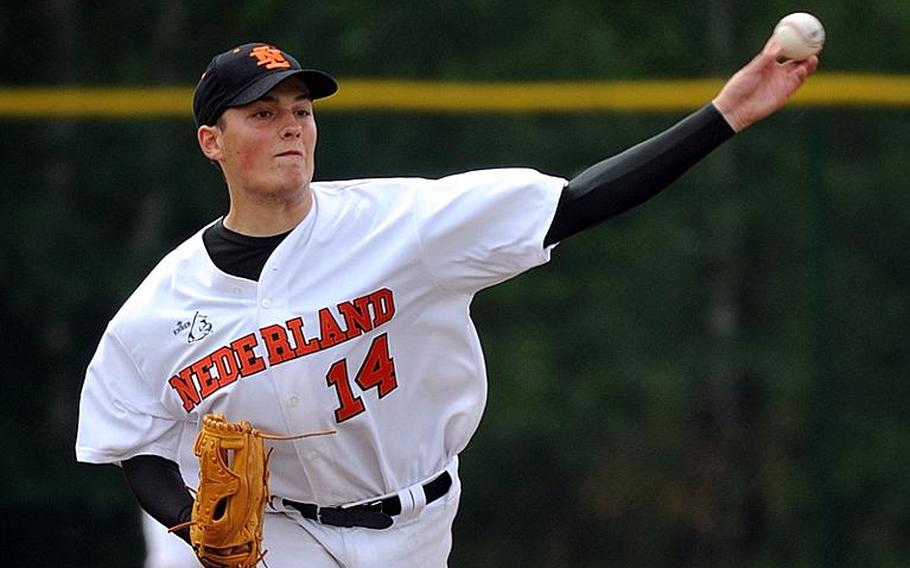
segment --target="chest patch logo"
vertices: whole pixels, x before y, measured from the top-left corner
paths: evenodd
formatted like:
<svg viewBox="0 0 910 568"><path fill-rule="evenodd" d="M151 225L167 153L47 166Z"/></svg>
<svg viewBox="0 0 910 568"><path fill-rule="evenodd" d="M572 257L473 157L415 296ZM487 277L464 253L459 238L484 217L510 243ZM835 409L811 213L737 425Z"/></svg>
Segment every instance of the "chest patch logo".
<svg viewBox="0 0 910 568"><path fill-rule="evenodd" d="M172 333L175 336L179 336L180 334L189 330L187 334L187 343L193 343L198 341L209 335L213 330L213 324L208 321L207 316L197 311L194 315L191 321L178 321Z"/></svg>

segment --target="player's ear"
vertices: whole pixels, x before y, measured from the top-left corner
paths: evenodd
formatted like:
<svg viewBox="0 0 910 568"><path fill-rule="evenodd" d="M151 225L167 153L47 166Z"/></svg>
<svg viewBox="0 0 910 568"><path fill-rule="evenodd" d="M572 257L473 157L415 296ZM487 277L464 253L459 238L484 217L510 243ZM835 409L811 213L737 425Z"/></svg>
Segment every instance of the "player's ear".
<svg viewBox="0 0 910 568"><path fill-rule="evenodd" d="M204 125L199 127L197 134L197 139L200 147L204 155L209 159L216 162L221 160L223 156L223 152L221 132L220 128L216 126L210 126Z"/></svg>

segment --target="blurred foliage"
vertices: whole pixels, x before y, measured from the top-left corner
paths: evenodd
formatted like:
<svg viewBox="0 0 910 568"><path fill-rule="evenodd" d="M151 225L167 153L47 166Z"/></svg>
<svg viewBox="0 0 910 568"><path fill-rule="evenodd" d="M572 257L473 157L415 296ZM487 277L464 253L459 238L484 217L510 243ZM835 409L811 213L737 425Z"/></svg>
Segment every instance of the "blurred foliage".
<svg viewBox="0 0 910 568"><path fill-rule="evenodd" d="M910 203L906 180L910 117L906 110L791 109L753 128L707 158L667 192L639 208L558 246L551 264L478 295L473 310L488 355L490 398L484 422L462 459L465 492L457 525L451 566L724 566L905 565L910 562L910 490L903 478L910 461L908 362ZM910 65L910 5L904 0L877 2L631 2L478 0L392 3L345 0L307 5L268 0L232 2L86 2L47 0L7 9L0 24L0 76L4 85L181 85L193 83L212 55L246 40L269 40L339 77L404 77L438 80L590 80L730 75L757 50L780 15L799 9L819 13L829 30L824 71L906 72ZM106 321L162 254L227 208L219 174L197 153L190 117L156 121L4 121L0 167L3 235L2 354L7 376L0 418L9 449L3 455L1 503L13 527L2 535L4 551L27 551L17 566L140 566L143 551L135 506L115 468L75 465L72 450L82 374ZM434 176L479 167L526 165L568 177L674 123L678 115L454 116L329 113L319 117L318 179L402 175Z"/></svg>

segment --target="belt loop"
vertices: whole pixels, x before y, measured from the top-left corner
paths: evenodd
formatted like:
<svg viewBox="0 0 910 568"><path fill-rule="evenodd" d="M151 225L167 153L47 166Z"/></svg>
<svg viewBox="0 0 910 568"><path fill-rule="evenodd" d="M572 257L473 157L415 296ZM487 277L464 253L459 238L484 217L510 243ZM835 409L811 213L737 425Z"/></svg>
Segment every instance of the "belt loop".
<svg viewBox="0 0 910 568"><path fill-rule="evenodd" d="M396 522L403 523L420 515L426 506L426 498L422 484L415 484L397 493L398 497L401 503L401 514L397 517Z"/></svg>

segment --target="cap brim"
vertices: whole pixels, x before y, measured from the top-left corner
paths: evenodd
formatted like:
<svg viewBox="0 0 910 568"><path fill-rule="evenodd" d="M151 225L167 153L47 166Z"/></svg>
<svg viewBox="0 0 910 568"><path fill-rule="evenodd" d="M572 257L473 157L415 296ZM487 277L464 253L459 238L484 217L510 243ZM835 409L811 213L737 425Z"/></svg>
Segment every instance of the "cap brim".
<svg viewBox="0 0 910 568"><path fill-rule="evenodd" d="M240 106L251 103L261 98L281 82L293 76L301 76L307 87L310 99L315 100L330 96L337 92L338 86L335 80L324 72L312 69L293 69L266 74L262 76L227 103L226 107Z"/></svg>

